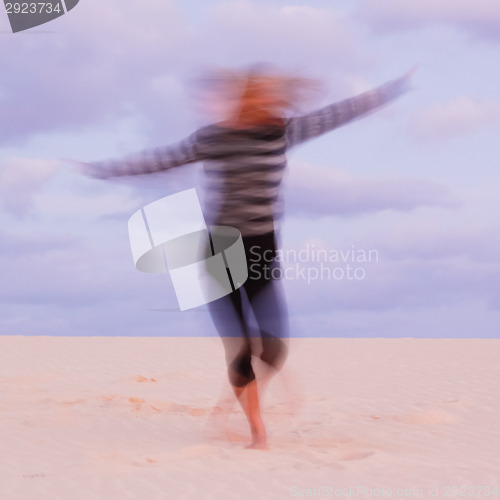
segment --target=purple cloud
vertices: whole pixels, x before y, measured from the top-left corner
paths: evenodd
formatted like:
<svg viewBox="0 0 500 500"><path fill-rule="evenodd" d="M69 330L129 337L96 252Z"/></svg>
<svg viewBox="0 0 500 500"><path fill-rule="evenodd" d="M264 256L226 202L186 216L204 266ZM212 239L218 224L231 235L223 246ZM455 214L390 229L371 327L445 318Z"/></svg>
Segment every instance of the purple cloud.
<svg viewBox="0 0 500 500"><path fill-rule="evenodd" d="M426 25L435 24L446 24L458 27L479 38L490 39L495 42L500 36L498 28L500 21L500 4L495 0L482 0L478 2L472 2L465 0L442 0L438 2L431 0L406 0L402 2L398 0L367 0L359 4L359 15L368 21L371 26L382 31L404 31L410 28L419 28Z"/></svg>
<svg viewBox="0 0 500 500"><path fill-rule="evenodd" d="M20 216L25 215L32 208L34 195L42 189L45 184L53 178L57 171L58 167L57 162L37 159L15 158L8 158L0 163L0 187L1 203L5 209L14 214Z"/></svg>
<svg viewBox="0 0 500 500"><path fill-rule="evenodd" d="M410 128L419 138L427 140L434 140L441 139L476 131L482 127L496 123L500 123L500 102L482 102L466 96L461 96L446 103L439 103L418 112L414 115L410 124Z"/></svg>
<svg viewBox="0 0 500 500"><path fill-rule="evenodd" d="M290 174L286 185L287 211L288 215L353 215L378 212L385 210L406 211L412 211L419 207L433 207L454 208L459 205L458 200L443 186L432 181L417 179L391 178L386 176L377 178L358 178L345 172L307 164L298 164L294 161L290 166Z"/></svg>

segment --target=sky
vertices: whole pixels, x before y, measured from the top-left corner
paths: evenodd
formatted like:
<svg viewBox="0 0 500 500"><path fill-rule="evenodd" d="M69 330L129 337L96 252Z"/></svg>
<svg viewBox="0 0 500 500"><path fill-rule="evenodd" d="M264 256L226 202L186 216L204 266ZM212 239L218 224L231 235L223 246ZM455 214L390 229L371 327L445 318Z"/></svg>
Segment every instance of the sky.
<svg viewBox="0 0 500 500"><path fill-rule="evenodd" d="M105 181L84 177L62 159L89 161L120 157L139 150L177 142L205 123L193 96L193 79L204 69L218 67L239 68L262 60L321 82L321 89L308 110L359 94L399 76L418 64L411 91L386 107L292 150L283 189L286 211L280 238L288 274L282 281L288 304L292 337L363 337L500 338L500 177L498 171L500 124L500 56L500 3L496 0L336 0L227 0L179 1L167 0L81 0L72 11L47 24L13 35L5 12L0 12L0 335L113 336L215 336L206 307L180 312L169 275L141 273L134 268L128 236L128 219L138 208L170 194L199 186L201 165L185 166L161 174ZM317 262L326 253L328 262Z"/></svg>

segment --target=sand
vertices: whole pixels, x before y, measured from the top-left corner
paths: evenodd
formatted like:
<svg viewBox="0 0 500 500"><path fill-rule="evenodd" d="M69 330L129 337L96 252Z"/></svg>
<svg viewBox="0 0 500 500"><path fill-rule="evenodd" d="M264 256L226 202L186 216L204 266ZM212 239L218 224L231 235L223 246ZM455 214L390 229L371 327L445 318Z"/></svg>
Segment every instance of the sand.
<svg viewBox="0 0 500 500"><path fill-rule="evenodd" d="M147 499L273 499L303 497L357 498L500 497L500 362L500 340L426 339L293 339L286 368L270 384L262 404L268 432L269 450L245 450L249 435L243 413L236 406L226 423L208 418L218 399L230 396L221 341L217 338L80 338L0 336L2 359L0 370L1 398L0 405L0 500Z"/></svg>

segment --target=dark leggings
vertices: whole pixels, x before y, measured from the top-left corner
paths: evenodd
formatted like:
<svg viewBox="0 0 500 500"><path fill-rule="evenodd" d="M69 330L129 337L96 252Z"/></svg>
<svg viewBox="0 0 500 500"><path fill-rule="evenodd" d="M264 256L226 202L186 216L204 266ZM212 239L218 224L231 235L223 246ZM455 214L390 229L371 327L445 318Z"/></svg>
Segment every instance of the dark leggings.
<svg viewBox="0 0 500 500"><path fill-rule="evenodd" d="M215 326L224 343L229 380L234 387L243 387L255 379L251 361L252 355L257 356L272 369L279 370L285 360L288 351L285 342L287 335L287 318L284 301L279 289L281 284L279 280L280 269L276 259L276 241L274 232L261 235L243 237L248 269L248 279L241 287L230 294L209 304L209 309ZM259 353L255 347L255 341L259 336L261 340L263 350ZM251 314L255 319L253 328Z"/></svg>

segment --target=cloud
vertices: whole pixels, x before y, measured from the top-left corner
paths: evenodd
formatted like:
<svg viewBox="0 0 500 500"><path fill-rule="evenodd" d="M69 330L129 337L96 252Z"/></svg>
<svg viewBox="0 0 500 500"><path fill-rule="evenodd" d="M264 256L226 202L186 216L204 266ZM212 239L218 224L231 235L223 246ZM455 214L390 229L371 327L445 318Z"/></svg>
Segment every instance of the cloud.
<svg viewBox="0 0 500 500"><path fill-rule="evenodd" d="M175 62L180 63L179 49L184 27L172 2L161 2L154 0L125 3L111 0L105 3L89 0L71 14L52 22L55 33L37 36L40 43L33 43L33 37L3 37L4 50L0 53L2 100L2 120L0 124L0 137L2 142L18 140L31 134L74 130L98 121L108 121L124 115L128 116L148 110L142 108L143 101L147 102L149 78L175 71Z"/></svg>
<svg viewBox="0 0 500 500"><path fill-rule="evenodd" d="M2 203L7 210L16 215L21 216L26 214L32 206L34 195L42 189L45 184L53 178L57 171L58 167L57 162L37 159L13 158L6 158L0 165L0 191Z"/></svg>
<svg viewBox="0 0 500 500"><path fill-rule="evenodd" d="M435 235L425 234L409 223L409 230L393 233L381 228L378 240L367 233L354 245L342 243L342 238L338 235L331 237L327 232L323 238L303 241L283 248L284 287L290 300L290 309L299 314L311 314L331 312L333 317L338 311L426 311L442 307L452 307L459 309L465 304L482 304L486 309L498 296L498 281L500 277L500 259L493 257L494 249L484 256L484 247L489 242L487 233L483 234L483 239L475 242L479 248L474 253L473 244L468 244L465 238L453 234ZM411 231L415 233L406 246L405 241ZM445 242L447 236L452 240L447 247Z"/></svg>
<svg viewBox="0 0 500 500"><path fill-rule="evenodd" d="M433 261L446 260L465 260L480 265L500 265L500 227L494 223L487 225L482 221L477 221L467 224L462 221L449 221L445 223L437 218L435 219L412 220L393 224L381 231L384 237L374 238L376 247L387 257L394 261L407 260Z"/></svg>
<svg viewBox="0 0 500 500"><path fill-rule="evenodd" d="M51 252L62 252L69 251L80 242L78 237L71 235L63 234L56 232L52 229L50 233L39 229L28 230L25 227L23 232L17 233L11 230L7 231L3 230L0 231L0 247L2 250L2 255L7 255L14 258L22 256L23 258L35 255L39 256L47 254Z"/></svg>
<svg viewBox="0 0 500 500"><path fill-rule="evenodd" d="M104 182L86 178L69 170L68 166L59 161L51 160L23 158L7 158L0 165L0 199L5 212L21 219L29 214L36 214L38 219L47 223L53 228L58 224L72 226L71 219L81 222L86 219L87 223L98 218L120 217L125 220L146 201L156 199L158 188L153 193L150 185L135 178L125 178ZM163 177L159 174L151 180L157 182ZM173 178L174 188L178 185Z"/></svg>
<svg viewBox="0 0 500 500"><path fill-rule="evenodd" d="M350 68L359 63L361 52L356 41L359 35L353 23L333 9L322 9L304 6L280 7L246 1L218 3L209 7L203 22L196 26L183 16L173 1L147 0L128 2L87 0L70 14L52 22L53 33L38 36L39 43L32 37L4 37L1 54L0 97L2 116L0 123L0 145L20 143L33 136L55 132L72 132L115 122L126 117L133 117L154 141L170 136L175 140L188 131L192 119L186 83L194 71L207 63L236 66L261 60L290 64L304 63L321 68Z"/></svg>
<svg viewBox="0 0 500 500"><path fill-rule="evenodd" d="M445 24L457 27L479 38L490 39L494 41L500 39L500 32L498 28L500 21L500 3L496 0L481 0L473 3L467 0L407 0L403 1L395 0L367 0L359 3L359 15L368 21L371 26L378 30L385 31L404 31L410 28L417 28L433 24Z"/></svg>
<svg viewBox="0 0 500 500"><path fill-rule="evenodd" d="M168 331L164 316L149 312L154 308L177 308L175 296L165 275L155 275L140 273L135 270L127 240L102 240L101 245L90 244L81 238L80 242L64 249L55 247L39 254L35 252L28 254L4 251L0 257L3 285L0 292L1 303L0 334L57 335L159 335Z"/></svg>
<svg viewBox="0 0 500 500"><path fill-rule="evenodd" d="M442 185L426 180L385 177L369 178L359 178L342 171L309 164L293 162L290 166L290 174L286 181L287 213L291 215L313 215L317 216L340 215L344 216L378 212L385 210L410 211L420 207L434 207L453 208L458 206L458 200Z"/></svg>
<svg viewBox="0 0 500 500"><path fill-rule="evenodd" d="M208 48L222 50L226 57L229 56L242 63L268 58L273 62L306 62L310 66L315 66L319 62L325 67L329 67L333 64L348 67L360 62L361 53L357 48L360 31L356 24L340 11L332 8L319 8L308 5L286 6L277 6L246 0L232 0L216 5L210 15L205 29L200 32Z"/></svg>
<svg viewBox="0 0 500 500"><path fill-rule="evenodd" d="M466 96L461 96L446 103L440 103L419 112L413 117L410 127L417 136L424 139L442 139L472 132L492 123L500 123L500 102L495 101L491 102L483 101L482 102Z"/></svg>

